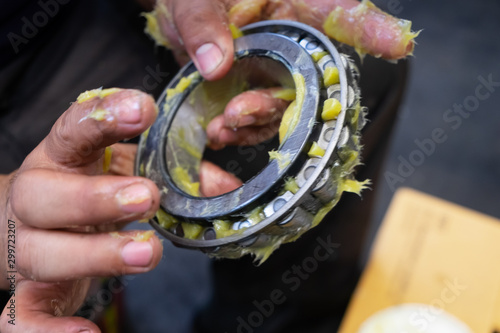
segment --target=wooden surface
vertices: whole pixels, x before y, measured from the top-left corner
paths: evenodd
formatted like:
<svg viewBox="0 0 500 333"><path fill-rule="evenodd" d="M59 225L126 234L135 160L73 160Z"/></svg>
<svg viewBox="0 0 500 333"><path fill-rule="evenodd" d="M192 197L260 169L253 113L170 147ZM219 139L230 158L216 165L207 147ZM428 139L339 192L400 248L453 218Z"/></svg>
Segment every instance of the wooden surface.
<svg viewBox="0 0 500 333"><path fill-rule="evenodd" d="M401 189L396 194L375 241L369 262L354 294L339 333L355 333L366 319L376 312L391 306L406 303L417 303L430 304L455 316L469 326L473 332L486 333L500 332L500 221L445 201L408 189ZM429 312L416 315L415 322L420 319L432 320L433 315L439 315L434 308L429 308Z"/></svg>

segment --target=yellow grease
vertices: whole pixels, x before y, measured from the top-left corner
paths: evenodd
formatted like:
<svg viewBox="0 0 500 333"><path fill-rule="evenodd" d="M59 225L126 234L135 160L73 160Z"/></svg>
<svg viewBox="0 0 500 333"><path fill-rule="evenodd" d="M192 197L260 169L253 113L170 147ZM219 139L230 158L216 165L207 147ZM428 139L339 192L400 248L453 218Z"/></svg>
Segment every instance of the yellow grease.
<svg viewBox="0 0 500 333"><path fill-rule="evenodd" d="M289 88L285 88L281 89L274 91L271 93L272 97L285 100L286 101L292 101L296 99L296 93L295 89Z"/></svg>
<svg viewBox="0 0 500 333"><path fill-rule="evenodd" d="M325 153L325 150L320 147L317 143L318 142L313 142L313 143L308 153L308 156L311 157L323 157Z"/></svg>
<svg viewBox="0 0 500 333"><path fill-rule="evenodd" d="M105 89L99 88L97 89L89 90L84 92L79 95L77 99L77 103L80 104L96 97L101 98L101 99L105 97L120 91L122 90L118 88L111 88Z"/></svg>
<svg viewBox="0 0 500 333"><path fill-rule="evenodd" d="M360 137L357 135L352 135L351 137L353 141L353 143L357 146L361 145L360 144Z"/></svg>
<svg viewBox="0 0 500 333"><path fill-rule="evenodd" d="M165 229L170 229L171 227L179 222L176 218L171 215L167 213L162 209L160 208L156 213L156 217L158 221L159 225Z"/></svg>
<svg viewBox="0 0 500 333"><path fill-rule="evenodd" d="M186 141L185 136L184 128L180 128L177 133L178 133L178 137L176 139L177 146L185 150L188 154L197 159L200 160L202 159L202 152L197 148L190 144Z"/></svg>
<svg viewBox="0 0 500 333"><path fill-rule="evenodd" d="M218 239L227 237L231 236L240 232L240 231L232 229L232 223L228 221L220 220L217 220L213 221L213 227L216 233L216 238Z"/></svg>
<svg viewBox="0 0 500 333"><path fill-rule="evenodd" d="M199 78L200 74L197 71L192 73L186 77L182 77L179 81L175 88L167 89L167 95L166 100L168 101L178 94L183 93L191 84L193 80Z"/></svg>
<svg viewBox="0 0 500 333"><path fill-rule="evenodd" d="M291 160L291 155L289 152L283 153L276 151L273 150L268 152L270 160L276 160L278 164L278 167L280 171L287 167L290 164Z"/></svg>
<svg viewBox="0 0 500 333"><path fill-rule="evenodd" d="M341 195L344 191L347 192L351 192L360 195L361 191L367 188L371 181L368 179L362 182L356 180L340 178L337 182L338 188L337 195L333 200L322 207L318 211L314 217L312 222L311 227L316 227L333 208L337 204L340 199Z"/></svg>
<svg viewBox="0 0 500 333"><path fill-rule="evenodd" d="M243 13L250 17L260 17L262 9L267 2L267 0L241 0L233 6L230 9L228 13L229 22L234 22L237 16Z"/></svg>
<svg viewBox="0 0 500 333"><path fill-rule="evenodd" d="M193 239L197 239L204 228L202 226L195 223L182 222L182 226L184 234L184 238Z"/></svg>
<svg viewBox="0 0 500 333"><path fill-rule="evenodd" d="M341 191L349 192L354 193L358 195L360 195L362 190L367 189L371 183L372 182L368 179L362 182L356 180L350 179L346 179L340 184L341 186Z"/></svg>
<svg viewBox="0 0 500 333"><path fill-rule="evenodd" d="M305 80L303 76L299 73L293 74L295 86L296 94L296 98L294 102L292 102L285 112L281 121L279 129L279 139L281 145L291 134L293 132L299 121L302 107L305 95Z"/></svg>
<svg viewBox="0 0 500 333"><path fill-rule="evenodd" d="M93 119L97 121L102 121L106 119L107 117L111 115L111 114L108 110L104 109L96 108L98 109L95 109L84 118L85 119L89 119L87 118Z"/></svg>
<svg viewBox="0 0 500 333"><path fill-rule="evenodd" d="M321 116L323 121L327 121L334 120L337 118L340 113L342 108L341 104L338 100L334 98L330 98L330 99L325 100L322 113Z"/></svg>
<svg viewBox="0 0 500 333"><path fill-rule="evenodd" d="M339 20L344 14L344 10L341 6L336 6L334 10L329 14L323 25L323 29L328 36L338 41L346 44L350 44L351 39L351 35L339 24ZM362 4L358 5L359 6Z"/></svg>
<svg viewBox="0 0 500 333"><path fill-rule="evenodd" d="M296 178L290 177L285 180L285 184L284 187L285 191L289 191L294 194L296 194L300 188L299 187L295 179Z"/></svg>
<svg viewBox="0 0 500 333"><path fill-rule="evenodd" d="M325 69L324 76L324 83L325 87L328 87L334 84L336 84L340 82L339 77L339 71L337 67L328 67Z"/></svg>
<svg viewBox="0 0 500 333"><path fill-rule="evenodd" d="M349 31L340 23L345 15L345 10L338 5L329 15L323 24L323 29L328 36L340 42L353 46L360 57L362 59L368 51L362 44L362 35L363 31L358 27L354 31ZM401 33L402 38L399 42L400 53L406 55L406 50L409 43L419 35L420 31L416 32L411 32L411 21L399 19L398 23ZM351 17L348 19L358 22L364 22L364 17L369 9L377 11L381 15L382 11L378 8L369 0L362 0L361 3L349 11ZM410 50L409 55L411 55L413 50ZM375 54L374 56L379 57L380 55ZM384 13L383 15L389 15Z"/></svg>
<svg viewBox="0 0 500 333"><path fill-rule="evenodd" d="M326 55L329 54L325 51L321 51L323 52L314 52L311 56L315 62L317 62Z"/></svg>
<svg viewBox="0 0 500 333"><path fill-rule="evenodd" d="M338 197L321 208L318 211L314 217L312 223L311 222L311 227L316 227L324 218L327 214L327 213L331 211L336 204L337 204L340 197Z"/></svg>
<svg viewBox="0 0 500 333"><path fill-rule="evenodd" d="M172 170L171 175L177 186L186 193L192 196L199 196L199 191L200 183L192 181L190 176L186 170L179 166L177 166Z"/></svg>
<svg viewBox="0 0 500 333"><path fill-rule="evenodd" d="M146 24L144 32L152 38L157 45L167 47L165 48L170 48L171 46L169 42L162 32L158 23L158 14L163 14L159 12L166 11L166 9L164 6L159 6L154 10L147 13L143 13L140 15L146 18Z"/></svg>
<svg viewBox="0 0 500 333"><path fill-rule="evenodd" d="M148 139L147 138L149 134L151 127L149 127L141 134L142 138L144 141Z"/></svg>
<svg viewBox="0 0 500 333"><path fill-rule="evenodd" d="M252 225L255 225L259 223L266 218L263 212L263 207L257 207L248 214L247 220L251 222Z"/></svg>
<svg viewBox="0 0 500 333"><path fill-rule="evenodd" d="M113 150L112 147L106 147L104 152L103 161L103 173L105 173L109 172L111 163Z"/></svg>
<svg viewBox="0 0 500 333"><path fill-rule="evenodd" d="M232 38L235 39L236 39L243 36L243 34L241 30L235 25L232 23L230 23L229 26L230 32L231 30Z"/></svg>
<svg viewBox="0 0 500 333"><path fill-rule="evenodd" d="M350 112L354 113L352 114L350 122L354 125L357 124L361 110L361 106L359 102L358 102L354 109Z"/></svg>
<svg viewBox="0 0 500 333"><path fill-rule="evenodd" d="M348 149L341 149L339 152L339 156L342 160L344 162L342 162L348 172L352 171L350 169L358 164L359 164L359 152L354 150Z"/></svg>
<svg viewBox="0 0 500 333"><path fill-rule="evenodd" d="M277 238L276 240L272 240L270 241L270 245L263 247L253 249L249 252L256 256L255 257L255 261L258 261L257 265L259 265L265 262L274 251L281 245L282 241L282 240Z"/></svg>
<svg viewBox="0 0 500 333"><path fill-rule="evenodd" d="M156 233L152 230L148 230L150 231L140 231L136 232L133 234L126 234L117 232L113 232L109 233L111 237L115 238L116 239L121 239L128 238L136 242L146 242L150 240L154 235Z"/></svg>
<svg viewBox="0 0 500 333"><path fill-rule="evenodd" d="M401 19L399 22L399 27L400 25L401 29L403 35L401 44L404 46L406 51L406 46L420 34L421 30L415 32L411 31L411 21ZM413 51L415 44L414 42L413 44L413 48L409 51L408 55L413 55Z"/></svg>

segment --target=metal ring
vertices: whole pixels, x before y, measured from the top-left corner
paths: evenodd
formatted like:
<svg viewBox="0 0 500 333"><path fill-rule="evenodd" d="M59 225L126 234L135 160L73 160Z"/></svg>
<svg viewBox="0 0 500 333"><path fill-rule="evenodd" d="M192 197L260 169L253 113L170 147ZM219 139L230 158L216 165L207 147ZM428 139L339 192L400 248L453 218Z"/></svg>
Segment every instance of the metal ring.
<svg viewBox="0 0 500 333"><path fill-rule="evenodd" d="M262 258L268 255L265 251L274 249L282 243L293 239L316 224L319 215L340 197L341 191L337 185L340 176L336 170L345 166L342 177L347 177L358 160L348 161L350 157L343 157L342 150L359 151L359 144L356 139L364 113L359 107L359 90L355 79L359 74L346 56L339 54L328 38L316 30L304 24L287 21L266 21L250 25L242 29L244 36L235 40L235 59L253 57L269 58L282 64L292 74L300 74L304 78L305 86L304 100L297 126L280 146L277 152L289 154L289 163L283 167L275 160L270 161L261 172L234 191L215 197L194 197L179 188L173 180L167 165L166 153L172 144L169 135L179 110L188 97L203 80L197 73L193 63L186 65L171 82L159 99L158 104L160 112L157 120L150 129L141 139L136 160L136 174L150 178L157 184L161 191L161 214L167 216L168 224L159 215L151 221L152 226L161 234L179 246L198 249L222 257L238 257L247 253L253 253ZM335 98L340 102L341 110L335 119L323 121L321 117L323 102L329 98ZM325 73L329 67L338 69L338 81L328 86L323 83ZM313 142L324 152L323 156L307 156ZM293 192L284 188L287 179L293 179L296 188ZM229 229L222 235L217 234L217 222ZM249 214L257 209L260 213L258 221L249 219ZM174 95L168 94L184 83L185 87ZM187 236L184 229L195 230ZM312 56L316 56L318 61L314 61Z"/></svg>

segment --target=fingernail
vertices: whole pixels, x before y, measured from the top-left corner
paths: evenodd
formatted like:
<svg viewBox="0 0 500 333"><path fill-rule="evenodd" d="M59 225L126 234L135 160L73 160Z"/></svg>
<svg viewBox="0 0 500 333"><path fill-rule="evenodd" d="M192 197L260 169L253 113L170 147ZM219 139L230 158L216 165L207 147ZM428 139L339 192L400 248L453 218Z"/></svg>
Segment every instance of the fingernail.
<svg viewBox="0 0 500 333"><path fill-rule="evenodd" d="M148 266L151 262L153 254L153 250L152 245L148 242L141 242L131 241L124 246L121 253L124 263L129 266L144 267Z"/></svg>
<svg viewBox="0 0 500 333"><path fill-rule="evenodd" d="M237 124L238 127L248 126L253 124L256 122L256 118L253 116L247 115L243 115L245 116L241 116L238 121Z"/></svg>
<svg viewBox="0 0 500 333"><path fill-rule="evenodd" d="M141 103L140 99L141 97L137 95L133 95L126 100L120 105L118 113L118 118L121 123L130 124L137 124L141 121L142 117L142 112Z"/></svg>
<svg viewBox="0 0 500 333"><path fill-rule="evenodd" d="M149 210L152 204L152 196L151 192L148 187L143 184L137 183L128 186L121 190L116 194L116 198L123 211L129 213L134 213L145 212Z"/></svg>
<svg viewBox="0 0 500 333"><path fill-rule="evenodd" d="M215 70L219 66L223 59L223 54L219 47L212 43L208 43L199 47L196 52L196 56L200 71L204 74L209 74Z"/></svg>
<svg viewBox="0 0 500 333"><path fill-rule="evenodd" d="M238 136L235 131L225 128L224 128L220 131L219 136L219 143L233 143L237 141L238 137Z"/></svg>

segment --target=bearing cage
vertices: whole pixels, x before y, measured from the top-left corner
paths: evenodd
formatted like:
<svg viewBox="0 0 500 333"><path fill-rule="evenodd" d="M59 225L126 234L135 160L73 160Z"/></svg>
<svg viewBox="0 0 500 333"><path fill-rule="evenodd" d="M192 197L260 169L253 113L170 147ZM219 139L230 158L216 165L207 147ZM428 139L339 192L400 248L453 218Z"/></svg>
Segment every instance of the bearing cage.
<svg viewBox="0 0 500 333"><path fill-rule="evenodd" d="M259 250L272 251L282 243L294 240L317 223L315 218L326 207L333 206L340 197L342 190L338 187L339 177L349 177L352 170L360 161L356 158L351 161L343 156L342 151L359 152L358 131L364 124L364 110L359 108L359 90L356 81L360 73L347 56L339 54L328 38L316 30L303 24L287 21L268 21L250 25L242 29L246 36L257 36L260 41L285 38L300 46L308 55L309 63L313 54L326 52L313 67L316 72L316 80L323 79L326 68L337 67L339 74L339 82L327 87L322 87L321 82L316 82L317 87L316 96L310 97L314 109L308 109L314 116L301 112L301 126L307 126L308 130L299 143L290 138L280 147L280 151L294 151L294 158L288 167L279 171L279 176L257 195L243 204L236 206L229 200L225 203L233 209L222 214L206 216L180 213L174 209L168 209L172 194L186 198L187 196L174 185L166 170L164 148L166 135L180 104L203 79L195 77L185 91L171 99L168 113L161 112L157 121L152 127L148 135L141 138L136 161L136 174L152 179L162 190L161 206L176 222L169 228L163 228L157 217L149 222L158 232L178 246L199 249L214 256L236 258L248 253L253 253L262 258L268 257ZM283 63L291 72L295 71L302 74L300 66L295 67L270 49L248 49L249 45L235 40L236 58L250 54L254 56L267 56ZM335 120L321 121L321 108L326 98L336 98L341 102L341 112ZM194 64L187 64L172 81L159 99L159 109L162 110L167 102L167 89L175 87L182 78L195 72ZM223 220L230 221L233 234L218 239L213 223L202 220ZM182 223L192 223L200 225L203 230L196 239L184 238ZM306 156L312 141L317 141L318 146L325 151L323 158ZM249 213L260 205L264 219L255 224L247 218ZM283 189L285 177L293 177L298 187L296 194ZM193 202L209 202L212 198L195 198L188 196ZM309 79L306 88L311 94L315 84ZM271 161L266 168L278 168L277 161ZM304 161L302 165L294 171L292 166ZM335 168L341 168L341 174L334 172Z"/></svg>

